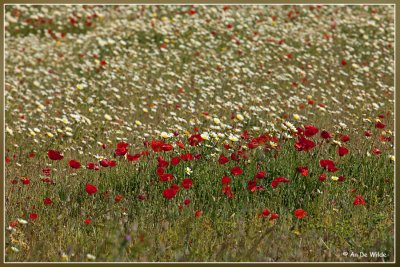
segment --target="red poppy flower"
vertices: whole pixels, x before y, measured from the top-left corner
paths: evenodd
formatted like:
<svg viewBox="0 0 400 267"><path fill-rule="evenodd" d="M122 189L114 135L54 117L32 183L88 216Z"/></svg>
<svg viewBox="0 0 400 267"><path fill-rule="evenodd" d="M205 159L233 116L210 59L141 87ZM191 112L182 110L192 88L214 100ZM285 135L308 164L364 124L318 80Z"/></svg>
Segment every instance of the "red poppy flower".
<svg viewBox="0 0 400 267"><path fill-rule="evenodd" d="M90 162L87 164L87 169L92 170L99 170L99 168L97 164Z"/></svg>
<svg viewBox="0 0 400 267"><path fill-rule="evenodd" d="M369 137L373 135L374 134L370 131L365 131L364 134L366 137Z"/></svg>
<svg viewBox="0 0 400 267"><path fill-rule="evenodd" d="M322 174L319 176L319 180L322 181L326 180L327 177L326 174Z"/></svg>
<svg viewBox="0 0 400 267"><path fill-rule="evenodd" d="M222 184L227 184L231 182L231 179L229 177L225 176L221 179Z"/></svg>
<svg viewBox="0 0 400 267"><path fill-rule="evenodd" d="M85 225L86 224L87 225L91 223L91 219L87 218L84 220Z"/></svg>
<svg viewBox="0 0 400 267"><path fill-rule="evenodd" d="M341 63L343 66L347 65L347 61L344 59L342 59Z"/></svg>
<svg viewBox="0 0 400 267"><path fill-rule="evenodd" d="M383 124L383 123L378 121L377 123L376 121L375 128L381 129L384 129L385 128L385 124Z"/></svg>
<svg viewBox="0 0 400 267"><path fill-rule="evenodd" d="M195 216L198 217L202 215L202 211L200 210L196 210L195 212Z"/></svg>
<svg viewBox="0 0 400 267"><path fill-rule="evenodd" d="M380 155L382 152L380 149L375 147L372 151L373 154L376 155Z"/></svg>
<svg viewBox="0 0 400 267"><path fill-rule="evenodd" d="M257 189L257 185L256 181L252 180L250 180L249 182L248 180L247 186L248 190L252 191L250 192L255 192Z"/></svg>
<svg viewBox="0 0 400 267"><path fill-rule="evenodd" d="M164 160L161 158L159 158L158 161L158 167L161 168L167 168L169 164L169 162Z"/></svg>
<svg viewBox="0 0 400 267"><path fill-rule="evenodd" d="M182 160L185 161L193 160L194 159L192 154L190 153L186 153L188 154L182 154L181 157Z"/></svg>
<svg viewBox="0 0 400 267"><path fill-rule="evenodd" d="M189 144L192 146L197 146L200 142L204 141L203 140L200 134L195 134L191 136L188 139Z"/></svg>
<svg viewBox="0 0 400 267"><path fill-rule="evenodd" d="M380 141L385 142L389 142L393 139L390 137L385 137L384 135L380 135L379 138Z"/></svg>
<svg viewBox="0 0 400 267"><path fill-rule="evenodd" d="M114 200L115 200L116 203L120 202L124 197L123 195L117 195Z"/></svg>
<svg viewBox="0 0 400 267"><path fill-rule="evenodd" d="M176 191L177 193L180 189L179 186L177 184L173 184L169 187L172 189Z"/></svg>
<svg viewBox="0 0 400 267"><path fill-rule="evenodd" d="M305 176L308 176L309 170L308 172L308 168L307 166L303 166L301 167L297 167L297 173L298 171L301 175Z"/></svg>
<svg viewBox="0 0 400 267"><path fill-rule="evenodd" d="M44 204L47 205L51 205L53 202L50 198L46 197L45 199L44 197Z"/></svg>
<svg viewBox="0 0 400 267"><path fill-rule="evenodd" d="M178 165L180 161L180 158L178 157L173 157L171 160L171 164L174 165Z"/></svg>
<svg viewBox="0 0 400 267"><path fill-rule="evenodd" d="M11 221L9 224L10 227L14 228L18 225L18 221Z"/></svg>
<svg viewBox="0 0 400 267"><path fill-rule="evenodd" d="M243 173L242 169L238 166L236 166L232 168L231 171L232 175L241 175Z"/></svg>
<svg viewBox="0 0 400 267"><path fill-rule="evenodd" d="M95 185L90 184L86 184L86 192L90 195L95 194L97 191L97 187L93 186Z"/></svg>
<svg viewBox="0 0 400 267"><path fill-rule="evenodd" d="M36 220L38 218L38 214L36 213L31 213L29 216L30 219L32 220Z"/></svg>
<svg viewBox="0 0 400 267"><path fill-rule="evenodd" d="M21 181L23 185L27 185L30 184L30 179L27 177L22 177Z"/></svg>
<svg viewBox="0 0 400 267"><path fill-rule="evenodd" d="M167 152L172 150L173 148L174 147L170 144L163 144L162 146L162 150Z"/></svg>
<svg viewBox="0 0 400 267"><path fill-rule="evenodd" d="M110 160L108 164L109 164L110 167L115 167L117 164L118 163L114 160Z"/></svg>
<svg viewBox="0 0 400 267"><path fill-rule="evenodd" d="M246 144L249 149L254 149L258 147L259 145L260 144L256 141L252 141Z"/></svg>
<svg viewBox="0 0 400 267"><path fill-rule="evenodd" d="M103 167L109 167L110 165L110 161L108 159L104 159L100 161L99 164Z"/></svg>
<svg viewBox="0 0 400 267"><path fill-rule="evenodd" d="M164 142L159 140L154 140L151 142L151 146L154 152L161 152L163 150L162 147L164 144Z"/></svg>
<svg viewBox="0 0 400 267"><path fill-rule="evenodd" d="M305 138L301 136L298 136L298 140L295 143L295 149L299 151L304 151L306 152L310 150L314 147L315 147L315 143L312 141Z"/></svg>
<svg viewBox="0 0 400 267"><path fill-rule="evenodd" d="M261 179L265 177L266 173L265 171L259 171L261 172L257 172L255 176L256 179Z"/></svg>
<svg viewBox="0 0 400 267"><path fill-rule="evenodd" d="M340 157L341 157L348 154L349 152L350 151L346 148L342 146L341 145L338 149L338 153Z"/></svg>
<svg viewBox="0 0 400 267"><path fill-rule="evenodd" d="M304 128L305 129L304 133L306 136L307 137L311 137L315 135L318 131L318 128L314 127L316 126L309 125L305 125Z"/></svg>
<svg viewBox="0 0 400 267"><path fill-rule="evenodd" d="M302 209L297 209L294 211L294 215L298 218L300 219L305 217L309 214L306 212Z"/></svg>
<svg viewBox="0 0 400 267"><path fill-rule="evenodd" d="M172 199L177 193L178 192L174 189L172 188L168 188L164 190L163 193L163 197L167 199Z"/></svg>
<svg viewBox="0 0 400 267"><path fill-rule="evenodd" d="M123 142L119 142L117 145L117 148L126 148L130 145L128 143L121 141Z"/></svg>
<svg viewBox="0 0 400 267"><path fill-rule="evenodd" d="M160 175L159 177L160 181L166 182L168 181L172 181L173 179L173 175L171 174L166 173L168 174L163 173L165 174Z"/></svg>
<svg viewBox="0 0 400 267"><path fill-rule="evenodd" d="M45 168L43 168L42 171L43 172L45 176L50 176L51 174L51 168L47 167Z"/></svg>
<svg viewBox="0 0 400 267"><path fill-rule="evenodd" d="M229 198L233 198L234 196L234 195L230 187L231 186L223 186L222 189L223 193Z"/></svg>
<svg viewBox="0 0 400 267"><path fill-rule="evenodd" d="M353 203L354 206L359 205L365 205L365 202L361 195L356 195L355 199Z"/></svg>
<svg viewBox="0 0 400 267"><path fill-rule="evenodd" d="M328 169L329 172L335 172L338 170L335 166L335 163L333 161L329 160L320 160L320 166L326 169Z"/></svg>
<svg viewBox="0 0 400 267"><path fill-rule="evenodd" d="M159 167L156 169L156 171L157 175L161 176L162 175L166 172L165 171L163 168Z"/></svg>
<svg viewBox="0 0 400 267"><path fill-rule="evenodd" d="M348 142L350 139L351 138L347 135L343 134L339 134L339 137L342 142Z"/></svg>
<svg viewBox="0 0 400 267"><path fill-rule="evenodd" d="M218 160L219 164L223 165L227 163L228 161L229 163L229 159L222 154L221 154Z"/></svg>
<svg viewBox="0 0 400 267"><path fill-rule="evenodd" d="M228 144L225 144L223 145L226 150L227 148L227 150L231 148L232 147Z"/></svg>
<svg viewBox="0 0 400 267"><path fill-rule="evenodd" d="M191 199L185 199L184 202L185 205L189 205L191 201L189 200Z"/></svg>
<svg viewBox="0 0 400 267"><path fill-rule="evenodd" d="M49 150L48 153L48 158L52 160L59 160L63 159L63 155L60 155L62 154L58 151L54 150Z"/></svg>
<svg viewBox="0 0 400 267"><path fill-rule="evenodd" d="M249 139L250 137L250 135L248 131L247 130L243 130L245 131L241 134L241 138L244 139Z"/></svg>
<svg viewBox="0 0 400 267"><path fill-rule="evenodd" d="M322 137L320 138L327 139L332 138L333 136L331 133L325 130L323 131L322 131L320 136Z"/></svg>
<svg viewBox="0 0 400 267"><path fill-rule="evenodd" d="M123 156L128 152L127 147L130 145L124 142L121 142L117 144L117 149L115 150L115 154L118 156Z"/></svg>
<svg viewBox="0 0 400 267"><path fill-rule="evenodd" d="M272 213L269 220L272 221L279 218L279 215L275 213Z"/></svg>
<svg viewBox="0 0 400 267"><path fill-rule="evenodd" d="M278 177L271 182L271 186L274 188L278 186L280 183L285 182L283 183L287 183L290 181L287 178L283 177Z"/></svg>
<svg viewBox="0 0 400 267"><path fill-rule="evenodd" d="M182 142L178 141L175 143L181 148L185 148L185 146Z"/></svg>
<svg viewBox="0 0 400 267"><path fill-rule="evenodd" d="M186 178L182 180L182 187L186 188L184 189L189 189L193 184L193 182L190 178Z"/></svg>
<svg viewBox="0 0 400 267"><path fill-rule="evenodd" d="M130 161L138 161L141 156L141 154L137 154L133 155L129 154L127 156L127 160Z"/></svg>
<svg viewBox="0 0 400 267"><path fill-rule="evenodd" d="M123 156L129 151L125 148L117 148L115 151L115 155L119 156Z"/></svg>
<svg viewBox="0 0 400 267"><path fill-rule="evenodd" d="M270 215L271 213L269 209L267 208L265 208L261 214L262 214L262 217L266 217Z"/></svg>
<svg viewBox="0 0 400 267"><path fill-rule="evenodd" d="M74 160L70 160L69 163L69 165L71 168L78 169L82 166L81 165L78 161Z"/></svg>

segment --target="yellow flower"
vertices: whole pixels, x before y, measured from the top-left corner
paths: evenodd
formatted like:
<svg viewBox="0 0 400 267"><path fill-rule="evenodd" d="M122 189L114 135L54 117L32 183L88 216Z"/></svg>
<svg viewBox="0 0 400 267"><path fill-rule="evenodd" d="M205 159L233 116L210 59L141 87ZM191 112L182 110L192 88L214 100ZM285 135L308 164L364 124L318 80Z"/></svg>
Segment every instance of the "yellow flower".
<svg viewBox="0 0 400 267"><path fill-rule="evenodd" d="M231 134L228 138L229 138L230 141L237 142L238 140L239 139L235 136Z"/></svg>
<svg viewBox="0 0 400 267"><path fill-rule="evenodd" d="M338 181L339 179L340 178L336 176L332 176L331 179L334 181Z"/></svg>
<svg viewBox="0 0 400 267"><path fill-rule="evenodd" d="M299 230L294 230L291 232L298 236L302 235L301 234Z"/></svg>
<svg viewBox="0 0 400 267"><path fill-rule="evenodd" d="M209 140L210 138L209 134L207 133L209 132L205 132L201 134L201 138L205 140Z"/></svg>
<svg viewBox="0 0 400 267"><path fill-rule="evenodd" d="M241 121L245 120L244 119L243 115L239 114L237 114L236 118Z"/></svg>
<svg viewBox="0 0 400 267"><path fill-rule="evenodd" d="M95 256L91 254L87 254L86 257L87 259L91 261L96 259L96 256Z"/></svg>
<svg viewBox="0 0 400 267"><path fill-rule="evenodd" d="M298 114L294 114L293 117L295 120L300 120L300 116Z"/></svg>
<svg viewBox="0 0 400 267"><path fill-rule="evenodd" d="M47 135L51 138L55 136L52 134L53 133L48 132L47 131Z"/></svg>
<svg viewBox="0 0 400 267"><path fill-rule="evenodd" d="M166 139L170 137L171 137L171 135L165 132L163 132L159 135L163 138Z"/></svg>
<svg viewBox="0 0 400 267"><path fill-rule="evenodd" d="M140 121L136 120L135 123L137 126L141 126L142 124Z"/></svg>
<svg viewBox="0 0 400 267"><path fill-rule="evenodd" d="M69 261L69 258L67 254L63 253L62 252L61 259L63 261Z"/></svg>
<svg viewBox="0 0 400 267"><path fill-rule="evenodd" d="M104 117L106 120L111 121L112 119L112 117L110 115L106 114L105 113Z"/></svg>
<svg viewBox="0 0 400 267"><path fill-rule="evenodd" d="M194 171L190 170L192 169L188 167L185 169L186 174L189 175Z"/></svg>

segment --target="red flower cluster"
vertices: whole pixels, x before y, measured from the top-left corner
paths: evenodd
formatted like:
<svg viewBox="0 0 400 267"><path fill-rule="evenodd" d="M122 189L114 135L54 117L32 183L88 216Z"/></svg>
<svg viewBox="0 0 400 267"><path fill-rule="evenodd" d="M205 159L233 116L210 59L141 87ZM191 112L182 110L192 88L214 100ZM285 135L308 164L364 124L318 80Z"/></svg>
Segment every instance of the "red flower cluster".
<svg viewBox="0 0 400 267"><path fill-rule="evenodd" d="M305 217L308 216L308 213L306 212L302 209L297 209L294 211L294 215L298 218L300 219Z"/></svg>
<svg viewBox="0 0 400 267"><path fill-rule="evenodd" d="M269 221L272 221L279 218L279 215L275 213L271 213L269 209L267 208L265 208L262 213L261 213L257 216L260 218L264 218L269 216L270 215Z"/></svg>
<svg viewBox="0 0 400 267"><path fill-rule="evenodd" d="M172 199L178 192L180 188L179 187L178 185L174 184L171 185L171 186L163 191L163 194L164 198L168 199Z"/></svg>
<svg viewBox="0 0 400 267"><path fill-rule="evenodd" d="M61 155L61 152L54 150L49 150L48 153L48 158L52 160L58 160L56 161L63 159L63 157L65 156Z"/></svg>
<svg viewBox="0 0 400 267"><path fill-rule="evenodd" d="M320 166L324 168L325 169L326 169L330 172L336 172L338 170L335 165L335 163L331 160L320 160Z"/></svg>
<svg viewBox="0 0 400 267"><path fill-rule="evenodd" d="M359 205L365 205L365 202L361 195L356 195L355 199L353 203L354 206Z"/></svg>
<svg viewBox="0 0 400 267"><path fill-rule="evenodd" d="M86 186L86 192L90 195L92 195L96 193L97 191L97 187L91 184L87 183Z"/></svg>
<svg viewBox="0 0 400 267"><path fill-rule="evenodd" d="M287 183L290 181L287 178L283 177L278 177L272 181L271 184L272 187L275 188L281 183L284 182L282 183Z"/></svg>

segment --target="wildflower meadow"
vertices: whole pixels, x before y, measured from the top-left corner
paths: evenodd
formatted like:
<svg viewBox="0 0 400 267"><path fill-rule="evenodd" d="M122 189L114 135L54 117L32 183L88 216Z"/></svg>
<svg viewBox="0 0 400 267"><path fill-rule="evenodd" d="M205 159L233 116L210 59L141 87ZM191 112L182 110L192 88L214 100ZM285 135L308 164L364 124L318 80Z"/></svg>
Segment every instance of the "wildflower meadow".
<svg viewBox="0 0 400 267"><path fill-rule="evenodd" d="M394 5L5 5L5 173L4 184L5 262L386 262L394 262L394 92Z"/></svg>

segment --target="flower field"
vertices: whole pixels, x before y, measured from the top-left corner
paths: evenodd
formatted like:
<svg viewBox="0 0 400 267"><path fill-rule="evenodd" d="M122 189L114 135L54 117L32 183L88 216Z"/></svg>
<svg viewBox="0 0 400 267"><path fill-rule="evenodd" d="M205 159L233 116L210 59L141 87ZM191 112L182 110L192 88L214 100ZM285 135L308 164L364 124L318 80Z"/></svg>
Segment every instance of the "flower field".
<svg viewBox="0 0 400 267"><path fill-rule="evenodd" d="M5 230L5 261L10 262L301 262L394 261L394 6L336 5L233 5L229 6L71 5L7 5L5 9ZM377 257L351 257L350 252L383 252Z"/></svg>

